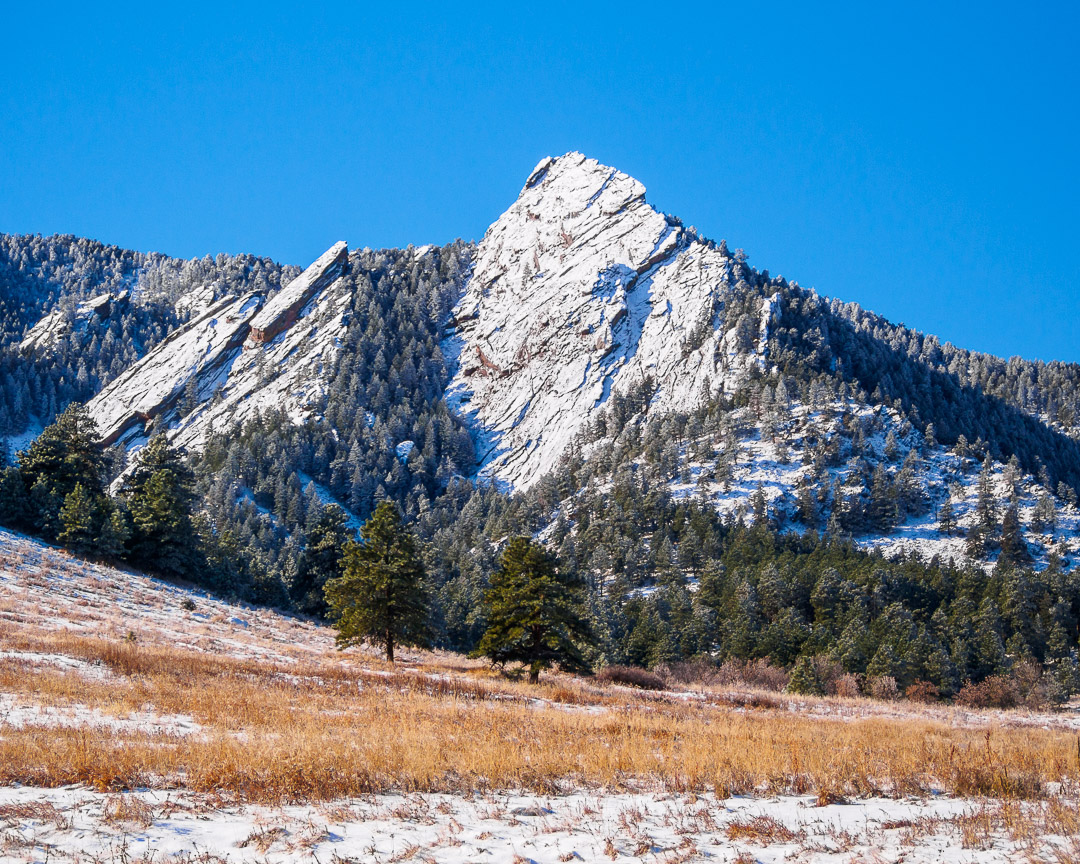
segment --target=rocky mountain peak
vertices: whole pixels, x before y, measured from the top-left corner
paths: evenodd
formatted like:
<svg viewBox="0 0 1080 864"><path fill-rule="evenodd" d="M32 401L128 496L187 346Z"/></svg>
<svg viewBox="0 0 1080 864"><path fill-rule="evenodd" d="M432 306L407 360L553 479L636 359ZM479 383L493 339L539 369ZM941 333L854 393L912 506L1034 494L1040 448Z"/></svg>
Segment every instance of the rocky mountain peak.
<svg viewBox="0 0 1080 864"><path fill-rule="evenodd" d="M444 352L457 360L449 400L471 422L481 444L482 471L516 488L525 488L551 468L586 422L605 405L612 393L646 389L650 408L684 410L760 359L772 307L765 301L757 343L740 350L722 325L732 263L724 248L703 240L645 202L645 187L631 176L574 152L538 163L513 205L490 227L479 246L474 273L452 319Z"/></svg>

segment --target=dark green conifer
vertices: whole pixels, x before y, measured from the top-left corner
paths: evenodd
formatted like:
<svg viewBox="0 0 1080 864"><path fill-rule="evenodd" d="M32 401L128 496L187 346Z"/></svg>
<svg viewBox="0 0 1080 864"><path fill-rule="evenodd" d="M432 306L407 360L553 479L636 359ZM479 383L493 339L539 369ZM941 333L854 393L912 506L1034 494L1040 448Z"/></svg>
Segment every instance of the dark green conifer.
<svg viewBox="0 0 1080 864"><path fill-rule="evenodd" d="M339 506L331 504L320 508L314 514L307 538L307 544L298 563L296 577L290 586L290 593L295 605L301 612L324 617L328 612L324 591L327 582L342 575L345 545L354 537L348 527L346 514Z"/></svg>
<svg viewBox="0 0 1080 864"><path fill-rule="evenodd" d="M392 502L383 500L361 530L361 542L348 542L344 552L344 569L342 575L325 582L325 597L338 631L336 639L340 649L367 641L384 648L388 662L393 662L395 646L425 647L430 644L429 603L423 565L416 551L413 536L402 523L400 512Z"/></svg>
<svg viewBox="0 0 1080 864"><path fill-rule="evenodd" d="M537 683L541 671L556 666L567 671L585 672L589 669L578 644L592 640L592 632L582 612L584 604L584 582L575 574L561 571L552 556L539 544L526 537L517 537L510 540L503 552L484 599L488 626L474 654L488 658L495 664L520 663L528 667L530 682Z"/></svg>
<svg viewBox="0 0 1080 864"><path fill-rule="evenodd" d="M17 455L18 466L25 488L29 490L31 527L49 539L55 539L61 529L60 511L67 496L74 491L76 484L82 484L84 493L96 504L104 494L104 459L99 443L96 425L83 405L73 402L28 448Z"/></svg>
<svg viewBox="0 0 1080 864"><path fill-rule="evenodd" d="M197 558L197 543L191 520L191 510L194 499L194 479L181 454L170 447L165 435L155 435L138 455L138 463L123 485L122 492L131 514L132 529L130 556L133 562L149 569L176 577L188 576L194 571Z"/></svg>
<svg viewBox="0 0 1080 864"><path fill-rule="evenodd" d="M74 488L65 498L59 514L59 529L57 540L79 555L84 555L93 550L97 538L99 521L98 506L82 483L77 482Z"/></svg>

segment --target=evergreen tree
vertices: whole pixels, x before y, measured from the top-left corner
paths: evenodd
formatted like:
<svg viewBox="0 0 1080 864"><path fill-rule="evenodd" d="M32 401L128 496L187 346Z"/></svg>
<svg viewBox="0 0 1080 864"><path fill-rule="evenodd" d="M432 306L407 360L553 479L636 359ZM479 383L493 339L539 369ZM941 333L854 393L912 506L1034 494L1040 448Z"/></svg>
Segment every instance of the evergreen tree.
<svg viewBox="0 0 1080 864"><path fill-rule="evenodd" d="M121 501L116 499L106 498L103 503L100 533L97 542L97 553L106 558L123 558L126 552L126 545L131 535L131 531L128 514Z"/></svg>
<svg viewBox="0 0 1080 864"><path fill-rule="evenodd" d="M584 582L575 575L559 570L553 557L540 545L526 537L516 537L509 541L500 559L498 570L492 575L489 589L484 598L488 626L474 654L487 657L495 664L520 663L528 667L530 682L536 683L542 670L558 665L562 670L584 672L589 670L579 645L592 640L593 634L582 612L584 604Z"/></svg>
<svg viewBox="0 0 1080 864"><path fill-rule="evenodd" d="M0 525L16 528L22 527L26 522L29 512L29 503L25 486L21 475L18 469L9 467L0 472Z"/></svg>
<svg viewBox="0 0 1080 864"><path fill-rule="evenodd" d="M424 647L430 644L429 603L423 565L416 551L413 536L402 524L400 512L392 502L382 501L361 530L361 543L349 542L344 549L344 567L342 575L326 581L324 594L338 631L336 639L339 648L369 642L382 647L389 662L393 662L396 645Z"/></svg>
<svg viewBox="0 0 1080 864"><path fill-rule="evenodd" d="M938 526L938 531L947 536L952 535L956 527L954 511L950 498L946 498L937 512Z"/></svg>
<svg viewBox="0 0 1080 864"><path fill-rule="evenodd" d="M73 402L50 426L46 427L27 449L18 454L18 467L29 496L31 526L49 539L55 539L61 529L59 518L66 497L75 490L76 484L81 484L85 495L96 505L104 495L104 459L99 443L96 425L83 405Z"/></svg>
<svg viewBox="0 0 1080 864"><path fill-rule="evenodd" d="M175 577L192 575L197 561L197 543L191 520L191 510L194 499L194 477L180 454L170 447L165 435L155 435L139 454L137 465L123 485L122 493L130 511L133 530L130 543L130 559L140 566Z"/></svg>
<svg viewBox="0 0 1080 864"><path fill-rule="evenodd" d="M97 505L82 483L76 482L74 489L65 498L59 514L59 529L57 540L79 555L84 555L93 550L97 538L99 517L97 511Z"/></svg>
<svg viewBox="0 0 1080 864"><path fill-rule="evenodd" d="M997 531L997 500L993 483L993 469L991 459L987 456L983 464L978 480L977 488L978 494L976 509L977 524L987 533Z"/></svg>
<svg viewBox="0 0 1080 864"><path fill-rule="evenodd" d="M825 687L811 658L800 656L792 669L787 687L787 692L806 695L825 695Z"/></svg>
<svg viewBox="0 0 1080 864"><path fill-rule="evenodd" d="M873 474L868 515L873 528L880 532L887 532L895 525L897 512L894 487L883 465L879 463L875 469Z"/></svg>
<svg viewBox="0 0 1080 864"><path fill-rule="evenodd" d="M329 610L325 598L324 589L327 582L342 575L343 569L344 549L353 536L348 527L346 514L339 506L331 504L318 509L307 537L307 545L298 562L296 575L290 586L290 594L297 609L303 612L318 616L325 616Z"/></svg>
<svg viewBox="0 0 1080 864"><path fill-rule="evenodd" d="M1031 562L1031 557L1022 534L1017 505L1013 503L1007 507L1002 520L1001 551L998 562L1000 566L1008 567Z"/></svg>

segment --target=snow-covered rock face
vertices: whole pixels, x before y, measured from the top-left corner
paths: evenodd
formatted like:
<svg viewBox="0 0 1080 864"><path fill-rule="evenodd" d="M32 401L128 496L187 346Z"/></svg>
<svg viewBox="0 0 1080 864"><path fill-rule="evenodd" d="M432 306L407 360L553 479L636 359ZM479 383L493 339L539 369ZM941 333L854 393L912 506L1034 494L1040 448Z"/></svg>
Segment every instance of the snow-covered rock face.
<svg viewBox="0 0 1080 864"><path fill-rule="evenodd" d="M339 241L325 253L302 274L279 292L265 305L251 321L251 339L253 343L266 343L293 324L299 313L309 301L330 284L341 272L347 257L347 244L343 241Z"/></svg>
<svg viewBox="0 0 1080 864"><path fill-rule="evenodd" d="M756 346L740 346L735 333L724 333L724 303L732 262L722 249L702 239L646 204L644 186L633 178L575 152L539 163L514 204L489 229L479 247L474 273L454 316L444 352L458 363L447 398L472 423L479 439L483 473L524 489L554 466L582 425L616 392L624 392L650 378L651 410L687 410L752 364L760 363L774 304L766 303Z"/></svg>
<svg viewBox="0 0 1080 864"><path fill-rule="evenodd" d="M129 447L141 444L155 421L181 447L201 449L210 431L223 431L268 410L284 410L297 422L303 422L324 394L327 366L336 354L345 331L350 294L340 275L346 265L347 249L343 242L334 245L296 280L268 302L258 295L228 296L212 304L99 393L88 406L106 445L119 442ZM254 324L262 321L265 325L256 336Z"/></svg>
<svg viewBox="0 0 1080 864"><path fill-rule="evenodd" d="M84 330L92 323L109 319L113 314L121 314L129 307L130 295L126 289L115 293L99 295L79 304L70 313L58 308L46 315L27 331L19 347L24 351L48 349L54 346L71 332Z"/></svg>

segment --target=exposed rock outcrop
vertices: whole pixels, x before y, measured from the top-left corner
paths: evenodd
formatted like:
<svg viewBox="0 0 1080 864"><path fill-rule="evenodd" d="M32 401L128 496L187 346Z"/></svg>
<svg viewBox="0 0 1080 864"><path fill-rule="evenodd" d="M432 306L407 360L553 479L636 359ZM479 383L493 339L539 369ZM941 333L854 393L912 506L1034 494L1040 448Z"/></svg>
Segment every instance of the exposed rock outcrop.
<svg viewBox="0 0 1080 864"><path fill-rule="evenodd" d="M210 432L253 418L258 411L282 409L300 423L317 405L325 387L324 367L336 354L345 331L349 295L340 278L347 265L347 246L340 241L269 301L257 295L223 297L178 330L98 394L88 405L105 442L137 446L155 426L169 431L177 445L199 449Z"/></svg>
<svg viewBox="0 0 1080 864"><path fill-rule="evenodd" d="M748 346L744 335L725 330L725 311L732 261L725 249L705 240L645 203L645 186L627 175L575 152L543 160L529 177L516 202L489 229L480 244L474 274L455 312L444 350L458 365L448 394L452 405L471 422L481 445L483 472L518 488L526 487L552 468L583 425L616 393L650 382L650 407L659 410L689 410L704 396L762 362L772 307L761 309L761 328Z"/></svg>
<svg viewBox="0 0 1080 864"><path fill-rule="evenodd" d="M341 273L347 258L347 244L340 240L326 252L302 274L279 292L266 304L252 320L250 337L253 343L267 343L293 324L301 311L313 297L326 288Z"/></svg>
<svg viewBox="0 0 1080 864"><path fill-rule="evenodd" d="M128 307L130 300L130 294L126 289L115 293L100 295L79 304L71 311L56 309L46 315L27 331L19 346L22 351L48 349L73 331L82 330L91 325L108 319L115 314L122 314Z"/></svg>

